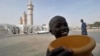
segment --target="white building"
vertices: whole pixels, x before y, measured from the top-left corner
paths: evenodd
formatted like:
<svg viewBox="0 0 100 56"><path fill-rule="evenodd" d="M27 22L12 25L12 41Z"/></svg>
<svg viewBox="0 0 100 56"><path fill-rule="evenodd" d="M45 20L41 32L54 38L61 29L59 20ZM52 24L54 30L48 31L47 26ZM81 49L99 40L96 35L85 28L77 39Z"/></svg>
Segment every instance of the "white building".
<svg viewBox="0 0 100 56"><path fill-rule="evenodd" d="M31 33L33 32L33 5L31 0L29 0L27 7L28 11L28 13L24 12L20 18L19 23L19 25L17 25L20 29L21 33L26 33L24 32Z"/></svg>
<svg viewBox="0 0 100 56"><path fill-rule="evenodd" d="M28 11L28 13L25 12L25 10L20 18L19 23L19 25L15 25L5 24L0 24L0 34L11 33L15 34L18 33L22 33L22 34L26 32L28 33L32 33L33 31L33 5L31 0L29 0L27 7Z"/></svg>

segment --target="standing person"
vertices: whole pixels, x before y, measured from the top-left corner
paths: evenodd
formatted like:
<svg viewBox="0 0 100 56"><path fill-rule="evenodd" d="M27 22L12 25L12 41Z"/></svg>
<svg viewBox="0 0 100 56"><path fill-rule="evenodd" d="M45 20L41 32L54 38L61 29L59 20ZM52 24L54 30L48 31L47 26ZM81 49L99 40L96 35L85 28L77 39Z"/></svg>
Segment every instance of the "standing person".
<svg viewBox="0 0 100 56"><path fill-rule="evenodd" d="M81 34L83 35L87 35L87 26L85 22L84 23L83 19L81 19L81 24L82 22L81 29Z"/></svg>

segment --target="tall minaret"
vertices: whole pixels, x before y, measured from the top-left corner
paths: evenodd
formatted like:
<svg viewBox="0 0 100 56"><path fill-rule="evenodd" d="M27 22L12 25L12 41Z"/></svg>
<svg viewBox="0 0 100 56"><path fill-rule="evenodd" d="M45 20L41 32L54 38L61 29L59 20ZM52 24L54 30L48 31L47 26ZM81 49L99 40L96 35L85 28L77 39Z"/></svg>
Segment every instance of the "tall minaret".
<svg viewBox="0 0 100 56"><path fill-rule="evenodd" d="M29 0L28 7L28 16L27 21L27 25L31 25L32 27L33 23L33 7L32 0Z"/></svg>
<svg viewBox="0 0 100 56"><path fill-rule="evenodd" d="M22 25L23 23L22 17L20 17L19 24Z"/></svg>
<svg viewBox="0 0 100 56"><path fill-rule="evenodd" d="M24 12L22 15L22 19L23 25L27 25L27 15L25 11Z"/></svg>

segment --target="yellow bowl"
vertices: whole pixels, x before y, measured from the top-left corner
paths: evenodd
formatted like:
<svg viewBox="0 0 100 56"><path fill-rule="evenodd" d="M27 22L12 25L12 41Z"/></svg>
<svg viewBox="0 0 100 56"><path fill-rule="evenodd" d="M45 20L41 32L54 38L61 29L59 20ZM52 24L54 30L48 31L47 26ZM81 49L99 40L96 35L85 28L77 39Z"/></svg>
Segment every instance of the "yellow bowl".
<svg viewBox="0 0 100 56"><path fill-rule="evenodd" d="M92 56L92 51L96 45L96 43L94 39L88 36L84 35L69 35L71 36L66 36L59 38L55 40L50 43L49 48L50 51L56 48L63 46L63 47L72 49L74 53L73 52L73 56Z"/></svg>

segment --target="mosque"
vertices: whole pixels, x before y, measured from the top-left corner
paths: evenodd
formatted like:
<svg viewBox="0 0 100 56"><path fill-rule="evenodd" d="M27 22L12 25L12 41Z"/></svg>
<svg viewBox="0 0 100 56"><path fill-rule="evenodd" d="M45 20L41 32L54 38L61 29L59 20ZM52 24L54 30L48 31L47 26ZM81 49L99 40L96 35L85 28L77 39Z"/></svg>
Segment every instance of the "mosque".
<svg viewBox="0 0 100 56"><path fill-rule="evenodd" d="M20 32L23 33L27 32L28 33L32 33L33 31L33 9L34 7L32 3L32 0L29 0L28 5L27 6L28 12L27 14L24 10L24 12L20 18L18 27L20 28Z"/></svg>
<svg viewBox="0 0 100 56"><path fill-rule="evenodd" d="M33 7L34 7L32 3L32 0L29 0L27 7L28 12L27 10L28 13L27 14L24 10L24 12L20 18L19 20L19 24L18 25L6 24L0 24L0 34L6 34L10 33L11 35L11 33L16 34L20 34L29 33L33 33Z"/></svg>
<svg viewBox="0 0 100 56"><path fill-rule="evenodd" d="M28 34L32 33L36 31L48 31L48 25L47 27L44 23L42 26L41 28L41 26L37 26L35 27L33 23L33 13L34 5L32 4L32 0L29 0L27 7L27 12L26 14L25 10L19 19L19 24L18 25L4 24L0 24L0 34L9 34L7 33L12 34L10 33L17 34L23 34L28 33Z"/></svg>

